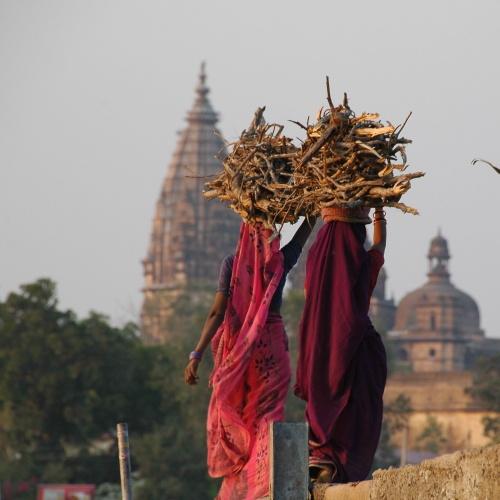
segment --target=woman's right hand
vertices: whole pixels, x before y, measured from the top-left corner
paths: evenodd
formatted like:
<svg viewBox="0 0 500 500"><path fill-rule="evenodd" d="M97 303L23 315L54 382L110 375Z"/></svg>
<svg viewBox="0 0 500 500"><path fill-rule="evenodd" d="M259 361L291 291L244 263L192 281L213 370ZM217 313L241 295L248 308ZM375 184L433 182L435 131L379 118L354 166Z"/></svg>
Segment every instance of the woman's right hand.
<svg viewBox="0 0 500 500"><path fill-rule="evenodd" d="M197 372L200 361L201 360L195 359L191 359L188 363L185 369L184 373L185 383L189 385L196 385L199 377L197 376Z"/></svg>

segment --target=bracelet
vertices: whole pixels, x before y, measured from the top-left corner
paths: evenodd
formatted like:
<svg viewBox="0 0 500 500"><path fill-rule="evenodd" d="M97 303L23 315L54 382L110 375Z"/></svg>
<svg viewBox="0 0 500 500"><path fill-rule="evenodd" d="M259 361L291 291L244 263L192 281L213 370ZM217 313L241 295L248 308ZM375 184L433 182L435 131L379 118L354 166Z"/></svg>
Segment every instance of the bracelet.
<svg viewBox="0 0 500 500"><path fill-rule="evenodd" d="M199 360L199 362L202 358L202 353L198 351L192 351L189 355L189 360L194 360L192 359Z"/></svg>

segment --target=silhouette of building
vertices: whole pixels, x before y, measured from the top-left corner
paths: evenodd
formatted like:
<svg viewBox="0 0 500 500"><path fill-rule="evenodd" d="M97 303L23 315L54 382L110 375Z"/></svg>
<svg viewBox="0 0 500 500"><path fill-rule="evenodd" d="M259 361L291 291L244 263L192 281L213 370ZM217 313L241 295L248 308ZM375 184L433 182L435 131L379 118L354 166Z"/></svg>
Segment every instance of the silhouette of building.
<svg viewBox="0 0 500 500"><path fill-rule="evenodd" d="M183 290L211 286L214 290L220 262L225 255L234 251L239 229L240 219L230 210L217 200L207 201L202 197L203 186L209 176L222 170L222 159L226 153L224 142L216 126L219 117L210 103L204 65L202 65L194 103L187 115L187 127L180 132L176 148L169 165L156 206L147 256L143 261L144 282L144 299L141 314L141 331L145 340L155 342L166 341L170 335L165 326L165 321L169 317L171 304Z"/></svg>

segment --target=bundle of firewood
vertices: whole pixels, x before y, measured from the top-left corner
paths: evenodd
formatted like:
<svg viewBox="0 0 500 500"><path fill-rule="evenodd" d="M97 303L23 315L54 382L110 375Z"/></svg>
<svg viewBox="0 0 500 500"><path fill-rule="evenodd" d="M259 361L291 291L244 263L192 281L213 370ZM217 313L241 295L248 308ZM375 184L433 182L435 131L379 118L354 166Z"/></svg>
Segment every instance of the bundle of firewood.
<svg viewBox="0 0 500 500"><path fill-rule="evenodd" d="M233 209L249 222L261 221L270 227L287 222L295 222L300 216L318 215L322 208L334 206L349 207L378 207L385 206L394 207L406 212L417 214L417 210L400 202L401 196L409 190L411 179L423 176L423 172L403 173L407 167L405 145L411 142L400 135L408 119L401 125L396 127L389 123L383 125L378 114L364 113L358 116L350 108L345 93L343 103L337 106L333 104L327 79L328 108L320 111L314 124L294 122L305 130L306 136L300 148L294 146L291 139L281 134L284 126L265 123L262 116L264 108L259 108L251 125L232 146L230 153L224 161L224 171L206 185L205 197L229 202Z"/></svg>
<svg viewBox="0 0 500 500"><path fill-rule="evenodd" d="M284 126L276 124L267 124L263 117L264 108L258 108L250 127L243 131L239 139L230 145L230 152L223 162L223 171L206 184L204 195L207 199L217 198L230 204L230 207L247 222L263 222L268 228L287 222L295 222L302 213L297 212L293 199L295 194L296 201L300 202L300 194L293 188L293 160L300 151L294 146L291 139L282 134Z"/></svg>
<svg viewBox="0 0 500 500"><path fill-rule="evenodd" d="M400 198L410 187L410 180L425 175L421 172L395 174L407 169L405 145L412 142L400 135L408 119L400 126L396 127L389 123L383 124L379 119L379 115L364 113L358 116L350 109L346 94L342 105L334 106L331 98L329 84L327 80L328 109L319 111L316 123L312 125L295 122L306 131L306 138L294 164L294 182L296 189L301 191L306 212L316 214L324 207L337 206L350 207L365 206L372 207L389 206L417 215L418 211L399 202Z"/></svg>

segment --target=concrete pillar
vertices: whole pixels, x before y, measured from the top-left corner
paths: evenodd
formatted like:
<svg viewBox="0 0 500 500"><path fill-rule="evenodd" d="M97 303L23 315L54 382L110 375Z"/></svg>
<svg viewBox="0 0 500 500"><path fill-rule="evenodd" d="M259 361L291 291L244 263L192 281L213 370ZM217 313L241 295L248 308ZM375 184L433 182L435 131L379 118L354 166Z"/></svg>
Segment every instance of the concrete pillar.
<svg viewBox="0 0 500 500"><path fill-rule="evenodd" d="M307 500L309 476L308 471L308 427L306 423L284 423L276 422L271 424L270 433L270 500Z"/></svg>

